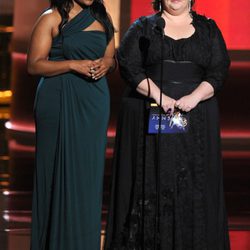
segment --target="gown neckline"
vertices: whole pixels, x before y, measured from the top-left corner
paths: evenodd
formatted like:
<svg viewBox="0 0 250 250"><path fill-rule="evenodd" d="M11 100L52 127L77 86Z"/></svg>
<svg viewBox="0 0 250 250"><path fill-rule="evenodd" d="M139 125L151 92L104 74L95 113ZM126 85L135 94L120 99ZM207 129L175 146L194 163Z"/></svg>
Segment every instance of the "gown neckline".
<svg viewBox="0 0 250 250"><path fill-rule="evenodd" d="M84 12L86 9L81 9L80 11L69 20L68 21L65 25L69 24L70 23Z"/></svg>
<svg viewBox="0 0 250 250"><path fill-rule="evenodd" d="M83 16L83 14L85 15L89 9L90 8L84 8L86 9L81 8L83 9L79 12L72 18L64 24L61 31L62 31L62 33L66 31L69 27L70 26L71 26L73 22L73 25L75 21L76 22L79 18ZM52 38L53 41L57 39L57 38L61 36L61 33L60 32Z"/></svg>
<svg viewBox="0 0 250 250"><path fill-rule="evenodd" d="M167 38L171 39L171 40L179 42L178 41L186 40L190 39L195 36L196 32L196 28L194 27L195 30L194 31L190 36L176 39L166 34L164 34L164 37Z"/></svg>

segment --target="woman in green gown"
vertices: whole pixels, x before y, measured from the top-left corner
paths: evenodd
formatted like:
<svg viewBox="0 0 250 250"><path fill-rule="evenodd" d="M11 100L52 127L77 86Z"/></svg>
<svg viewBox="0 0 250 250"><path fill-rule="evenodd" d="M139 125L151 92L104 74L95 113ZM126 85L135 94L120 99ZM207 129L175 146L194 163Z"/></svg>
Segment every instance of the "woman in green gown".
<svg viewBox="0 0 250 250"><path fill-rule="evenodd" d="M96 250L100 248L102 189L107 127L109 116L109 92L105 76L113 65L114 47L114 28L101 0L51 0L51 8L44 12L38 20L33 31L28 57L28 73L42 76L38 87L34 106L36 129L36 165L34 179L34 187L32 213L32 227L31 250Z"/></svg>

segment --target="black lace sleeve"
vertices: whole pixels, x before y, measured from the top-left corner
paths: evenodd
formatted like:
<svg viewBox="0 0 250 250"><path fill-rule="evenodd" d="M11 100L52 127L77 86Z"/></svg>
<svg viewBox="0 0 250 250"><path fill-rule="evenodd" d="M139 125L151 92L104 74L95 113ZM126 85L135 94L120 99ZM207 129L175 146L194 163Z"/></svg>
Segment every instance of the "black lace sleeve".
<svg viewBox="0 0 250 250"><path fill-rule="evenodd" d="M210 39L211 45L211 56L210 63L207 69L206 70L206 76L204 80L208 82L213 86L215 93L219 91L222 87L225 79L227 75L230 64L230 60L227 51L225 43L222 35L220 30L214 21L210 19L211 20L208 20L210 28L211 33L211 41Z"/></svg>
<svg viewBox="0 0 250 250"><path fill-rule="evenodd" d="M140 37L142 36L143 32L143 25L140 19L139 19L134 22L126 33L122 41L117 55L120 68L120 70L122 77L132 86L130 87L136 88L141 81L145 79L146 79L145 69L143 67L143 58L142 51L141 53L139 42L140 44Z"/></svg>

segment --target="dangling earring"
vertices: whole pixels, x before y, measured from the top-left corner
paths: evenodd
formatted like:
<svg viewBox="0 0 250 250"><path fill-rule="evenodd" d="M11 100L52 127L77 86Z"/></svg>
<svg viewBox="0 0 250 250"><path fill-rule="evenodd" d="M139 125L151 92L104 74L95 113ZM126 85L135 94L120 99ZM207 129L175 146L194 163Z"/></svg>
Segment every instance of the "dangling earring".
<svg viewBox="0 0 250 250"><path fill-rule="evenodd" d="M191 18L193 18L192 11L192 0L189 0L189 7L188 5L189 10L189 14Z"/></svg>
<svg viewBox="0 0 250 250"><path fill-rule="evenodd" d="M192 0L189 0L189 4L188 9L189 7L189 13L191 13L192 9Z"/></svg>
<svg viewBox="0 0 250 250"><path fill-rule="evenodd" d="M163 1L159 0L159 12L162 12L162 2Z"/></svg>

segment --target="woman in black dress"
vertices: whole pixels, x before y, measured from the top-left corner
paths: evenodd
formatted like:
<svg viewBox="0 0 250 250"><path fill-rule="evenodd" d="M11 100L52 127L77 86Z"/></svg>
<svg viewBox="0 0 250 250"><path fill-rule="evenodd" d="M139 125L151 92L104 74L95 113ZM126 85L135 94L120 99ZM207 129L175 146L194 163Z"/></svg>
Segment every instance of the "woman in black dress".
<svg viewBox="0 0 250 250"><path fill-rule="evenodd" d="M203 16L196 14L192 9L193 1L187 0L156 0L153 5L159 12L154 15L140 18L130 27L121 44L118 54L118 58L122 76L129 83L122 101L122 106L118 123L114 160L113 182L105 248L114 250L129 249L137 250L141 249L182 250L230 250L226 214L224 204L219 118L216 95L221 88L228 71L230 62L221 32L214 21ZM169 117L177 111L188 118L188 132L156 135L147 133L148 107L150 102L154 102L160 105L160 78L161 58L163 58L163 84L162 107ZM158 21L162 17L166 23L163 34ZM163 38L163 50L160 49ZM160 145L160 152L156 151Z"/></svg>

